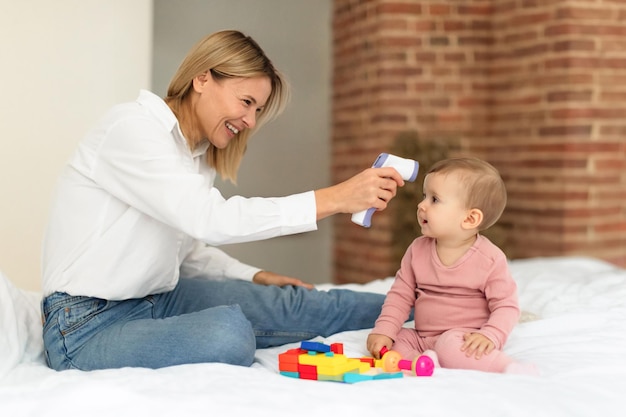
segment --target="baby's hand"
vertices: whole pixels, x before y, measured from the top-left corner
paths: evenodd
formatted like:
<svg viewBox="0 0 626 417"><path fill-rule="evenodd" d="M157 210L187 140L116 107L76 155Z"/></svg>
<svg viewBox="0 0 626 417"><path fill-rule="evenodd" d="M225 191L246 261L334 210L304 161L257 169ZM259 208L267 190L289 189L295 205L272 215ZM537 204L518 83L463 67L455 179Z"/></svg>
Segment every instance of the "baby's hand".
<svg viewBox="0 0 626 417"><path fill-rule="evenodd" d="M377 359L380 359L380 350L384 347L390 349L393 343L392 339L386 336L379 334L370 334L367 339L367 348L371 355Z"/></svg>
<svg viewBox="0 0 626 417"><path fill-rule="evenodd" d="M460 350L466 352L466 356L469 357L474 353L476 360L480 359L484 355L488 355L495 347L494 343L490 339L483 335L479 333L466 333L464 336L464 342Z"/></svg>

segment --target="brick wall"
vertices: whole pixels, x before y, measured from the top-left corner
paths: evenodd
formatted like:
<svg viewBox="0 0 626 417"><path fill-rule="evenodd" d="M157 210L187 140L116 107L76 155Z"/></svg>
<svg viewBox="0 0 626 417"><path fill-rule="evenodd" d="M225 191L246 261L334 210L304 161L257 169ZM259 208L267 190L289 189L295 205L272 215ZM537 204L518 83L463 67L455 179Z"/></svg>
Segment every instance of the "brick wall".
<svg viewBox="0 0 626 417"><path fill-rule="evenodd" d="M444 157L466 152L487 159L499 169L509 190L509 203L499 223L487 233L512 258L563 255L592 255L626 267L626 0L335 0L333 21L334 53L332 164L334 181L340 181L368 166L380 152L392 151L419 160L424 171L432 158L431 146L444 147ZM401 191L415 197L408 207L393 199L388 210L374 215L372 229L364 229L351 223L348 215L335 217L335 282L362 282L396 273L402 253L392 248L400 242L404 245L417 234L417 227L402 226L406 231L402 237L396 222L409 210L412 220L421 191L420 181ZM418 147L407 146L406 137L418 143Z"/></svg>

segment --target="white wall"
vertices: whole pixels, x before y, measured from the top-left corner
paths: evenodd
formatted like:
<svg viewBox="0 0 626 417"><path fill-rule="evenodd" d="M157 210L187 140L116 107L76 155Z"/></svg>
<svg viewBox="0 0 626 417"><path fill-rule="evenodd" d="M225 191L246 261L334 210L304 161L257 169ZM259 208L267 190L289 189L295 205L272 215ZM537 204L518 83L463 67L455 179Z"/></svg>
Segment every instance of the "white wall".
<svg viewBox="0 0 626 417"><path fill-rule="evenodd" d="M220 187L224 195L240 194L246 196L279 196L327 186L330 180L330 115L331 93L331 20L332 0L155 0L153 86L158 95L164 95L170 78L192 45L205 35L222 29L237 29L253 37L281 71L285 73L292 86L293 96L289 107L279 119L264 127L251 140L240 173L237 188L224 183ZM226 246L222 248L239 259L262 268L294 276L318 283L330 281L332 268L332 220L326 219L318 223L319 230L315 232L244 244Z"/></svg>
<svg viewBox="0 0 626 417"><path fill-rule="evenodd" d="M2 94L0 101L0 244L0 269L20 287L35 290L40 289L40 247L53 188L57 176L77 143L89 127L113 104L135 98L139 88L150 88L153 6L151 0L0 0L0 90Z"/></svg>

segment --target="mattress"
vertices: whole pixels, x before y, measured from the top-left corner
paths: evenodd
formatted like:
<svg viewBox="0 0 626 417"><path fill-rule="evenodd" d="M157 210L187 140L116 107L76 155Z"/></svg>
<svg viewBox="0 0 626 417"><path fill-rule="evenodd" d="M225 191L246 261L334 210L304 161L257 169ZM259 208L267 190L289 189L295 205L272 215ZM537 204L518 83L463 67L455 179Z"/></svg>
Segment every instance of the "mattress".
<svg viewBox="0 0 626 417"><path fill-rule="evenodd" d="M437 368L431 377L404 376L400 378L365 381L352 384L300 379L280 375L277 355L300 345L296 343L257 351L255 363L250 368L219 364L196 364L157 369L128 368L98 371L53 371L45 365L42 350L39 294L17 289L5 275L0 276L0 331L0 415L5 416L65 416L70 413L85 413L91 416L132 415L171 416L219 415L234 416L378 416L383 415L432 416L551 416L623 416L626 412L626 270L596 259L581 257L558 257L510 261L511 271L518 285L523 318L511 334L504 351L518 360L535 363L541 370L541 376L495 374L476 371ZM342 333L312 340L326 344L341 343L348 358L369 356L364 344L370 329ZM351 284L339 287L386 293L394 278L387 277L364 285ZM324 290L340 286L325 284L317 287Z"/></svg>

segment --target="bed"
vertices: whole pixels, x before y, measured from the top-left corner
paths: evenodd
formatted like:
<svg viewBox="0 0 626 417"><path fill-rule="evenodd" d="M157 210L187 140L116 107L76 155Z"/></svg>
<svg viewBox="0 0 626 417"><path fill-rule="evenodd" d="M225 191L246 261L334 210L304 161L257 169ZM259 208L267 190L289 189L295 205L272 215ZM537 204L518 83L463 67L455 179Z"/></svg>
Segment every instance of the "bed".
<svg viewBox="0 0 626 417"><path fill-rule="evenodd" d="M560 257L511 261L511 268L518 285L523 317L512 333L505 348L506 352L522 361L534 362L541 368L542 376L505 375L463 370L436 369L433 377L410 377L360 382L352 384L296 379L281 375L278 370L278 354L299 345L291 344L257 351L255 363L249 368L217 364L184 365L156 370L130 368L90 372L72 371L56 372L47 368L43 359L39 310L39 294L17 289L5 275L0 276L0 416L65 416L69 413L82 411L91 416L129 415L224 416L355 416L359 415L454 416L626 416L626 270L598 260L584 257ZM325 343L343 343L345 356L355 357L368 356L364 346L367 329L337 334L317 341ZM384 292L390 287L393 278L386 278L363 285L344 285L357 290ZM324 284L321 289L332 288L332 284Z"/></svg>

